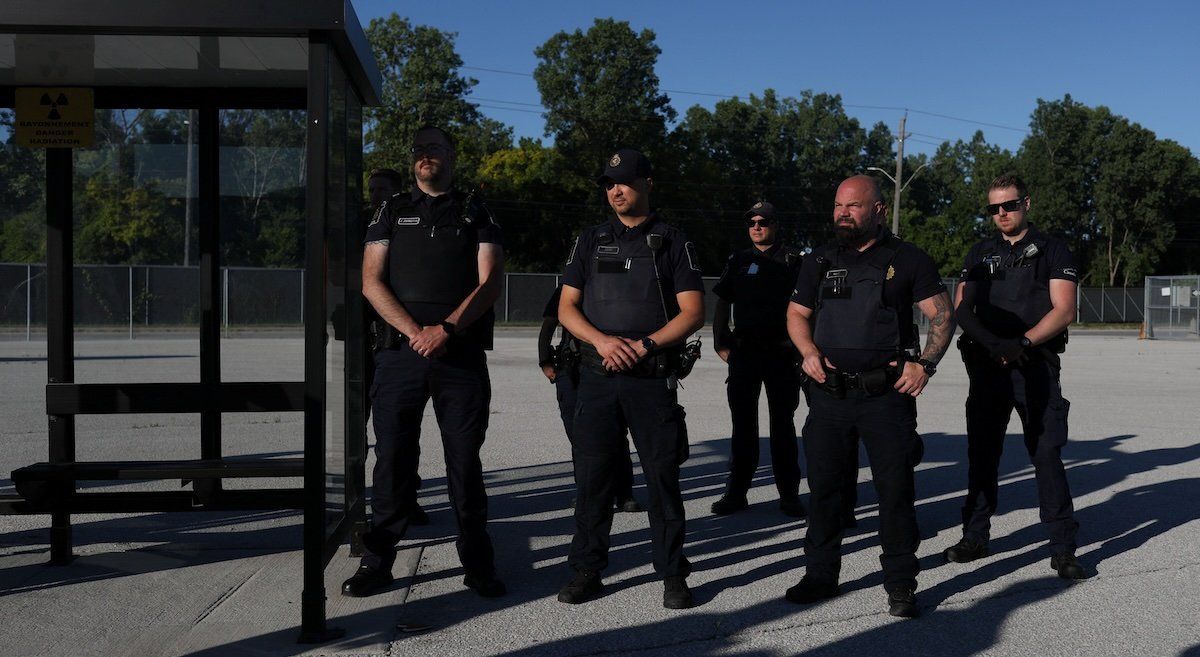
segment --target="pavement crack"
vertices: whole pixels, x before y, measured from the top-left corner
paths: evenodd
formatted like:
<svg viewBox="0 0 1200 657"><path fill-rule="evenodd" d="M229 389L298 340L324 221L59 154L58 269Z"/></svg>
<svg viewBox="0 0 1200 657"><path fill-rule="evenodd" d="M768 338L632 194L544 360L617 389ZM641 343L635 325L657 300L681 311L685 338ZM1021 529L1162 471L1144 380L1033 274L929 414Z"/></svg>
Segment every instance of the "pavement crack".
<svg viewBox="0 0 1200 657"><path fill-rule="evenodd" d="M198 626L222 604L236 593L242 587L258 574L261 570L255 570L246 577L240 582L229 588L202 612L192 623L193 627Z"/></svg>

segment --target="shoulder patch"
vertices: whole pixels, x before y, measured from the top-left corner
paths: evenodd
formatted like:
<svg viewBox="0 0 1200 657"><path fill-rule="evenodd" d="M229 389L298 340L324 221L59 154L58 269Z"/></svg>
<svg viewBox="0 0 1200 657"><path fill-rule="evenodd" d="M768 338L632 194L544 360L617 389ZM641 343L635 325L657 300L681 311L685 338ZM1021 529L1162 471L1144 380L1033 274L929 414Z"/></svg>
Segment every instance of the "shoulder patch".
<svg viewBox="0 0 1200 657"><path fill-rule="evenodd" d="M371 220L368 225L368 229L369 228L377 224L381 221L384 214L387 208L387 201L384 201L381 205L379 209L375 212Z"/></svg>
<svg viewBox="0 0 1200 657"><path fill-rule="evenodd" d="M701 271L699 264L699 260L694 243L688 240L684 245L684 250L687 256L690 269L697 272Z"/></svg>
<svg viewBox="0 0 1200 657"><path fill-rule="evenodd" d="M574 261L580 237L581 236L577 235L573 244L570 250L566 264L569 265L573 263Z"/></svg>

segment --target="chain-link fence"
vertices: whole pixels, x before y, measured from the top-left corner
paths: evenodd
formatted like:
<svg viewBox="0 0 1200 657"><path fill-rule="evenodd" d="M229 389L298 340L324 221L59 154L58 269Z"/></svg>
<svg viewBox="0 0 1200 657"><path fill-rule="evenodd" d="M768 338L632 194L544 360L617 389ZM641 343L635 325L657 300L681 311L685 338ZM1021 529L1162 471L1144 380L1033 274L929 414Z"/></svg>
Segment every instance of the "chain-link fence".
<svg viewBox="0 0 1200 657"><path fill-rule="evenodd" d="M197 267L168 266L77 265L74 278L75 324L79 330L126 330L132 338L139 332L162 331L195 328L199 319L199 271ZM303 323L303 270L281 269L226 267L220 273L222 326L227 330L288 328L300 330ZM1148 323L1164 334L1174 332L1196 335L1198 281L1196 276L1147 279L1148 288L1079 288L1077 322L1142 322L1146 305L1154 310ZM29 339L45 330L46 318L46 272L43 264L0 264L0 332ZM507 273L495 311L498 322L533 325L540 322L548 300L561 281L561 275L553 273ZM711 291L718 278L704 277L706 321L712 322L717 299ZM921 312L914 314L923 331L927 323ZM946 278L947 291L953 292L957 279ZM1162 295L1162 289L1176 290Z"/></svg>
<svg viewBox="0 0 1200 657"><path fill-rule="evenodd" d="M200 313L199 272L198 267L126 265L78 265L73 269L74 323L78 330L124 330L132 339L138 332L185 330L198 327ZM265 328L300 328L302 324L302 269L234 268L223 268L220 275L222 326L226 329ZM45 330L47 305L45 267L41 264L0 264L0 330L10 335L23 335L28 340Z"/></svg>
<svg viewBox="0 0 1200 657"><path fill-rule="evenodd" d="M1200 338L1200 275L1187 275L1189 276L1146 277L1144 291L1145 319L1144 328L1146 338L1193 339Z"/></svg>

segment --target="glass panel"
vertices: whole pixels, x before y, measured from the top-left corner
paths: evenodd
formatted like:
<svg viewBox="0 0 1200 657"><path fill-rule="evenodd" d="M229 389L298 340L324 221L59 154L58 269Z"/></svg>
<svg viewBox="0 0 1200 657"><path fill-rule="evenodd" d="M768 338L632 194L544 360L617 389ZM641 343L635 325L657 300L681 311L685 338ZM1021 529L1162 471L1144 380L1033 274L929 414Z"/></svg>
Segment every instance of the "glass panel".
<svg viewBox="0 0 1200 657"><path fill-rule="evenodd" d="M284 110L225 110L220 113L220 193L222 270L221 275L222 329L221 353L222 381L303 380L303 296L302 279L305 209L305 112Z"/></svg>
<svg viewBox="0 0 1200 657"><path fill-rule="evenodd" d="M306 84L308 46L305 39L292 37L210 36L23 34L0 34L0 85L54 86L58 85L144 87L210 87L303 88Z"/></svg>
<svg viewBox="0 0 1200 657"><path fill-rule="evenodd" d="M199 292L196 259L196 183L194 162L199 133L193 116L188 110L125 109L96 111L96 145L92 148L74 150L74 301L76 344L76 380L82 382L166 381L193 382L199 380L198 342Z"/></svg>
<svg viewBox="0 0 1200 657"><path fill-rule="evenodd" d="M345 365L347 321L346 292L348 284L346 279L347 223L352 217L347 214L347 117L346 78L335 57L330 56L329 61L329 77L327 136L325 245L326 251L326 270L325 299L328 316L326 332L331 338L326 345L325 465L326 479L326 529L331 532L340 522L345 510L346 468L345 436L346 426L346 390Z"/></svg>

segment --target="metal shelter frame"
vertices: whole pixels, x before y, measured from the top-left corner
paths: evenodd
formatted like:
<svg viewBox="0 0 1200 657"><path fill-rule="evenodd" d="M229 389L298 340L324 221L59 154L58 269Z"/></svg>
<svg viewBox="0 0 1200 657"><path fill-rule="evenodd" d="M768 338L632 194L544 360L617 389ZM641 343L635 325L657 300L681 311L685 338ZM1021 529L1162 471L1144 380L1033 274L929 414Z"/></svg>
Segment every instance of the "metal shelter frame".
<svg viewBox="0 0 1200 657"><path fill-rule="evenodd" d="M152 38L183 39L196 50L196 69L174 77L136 69L93 71L94 83L69 79L30 80L18 52L15 66L0 70L0 108L13 108L17 86L77 86L93 88L96 109L190 109L198 113L198 189L200 304L200 383L76 383L74 374L72 150L53 147L46 152L48 441L48 461L12 472L18 495L0 497L0 513L50 514L51 565L72 561L72 513L266 509L302 509L304 554L300 642L321 642L342 634L325 623L324 567L352 529L365 523L365 426L361 268L362 106L378 104L382 81L361 26L348 0L315 0L306 2L219 0L133 0L100 4L87 0L8 0L0 5L0 37L73 39L94 45L98 39L141 38L139 55L157 59ZM219 112L224 109L306 109L306 213L304 291L304 381L222 382L220 353L221 309L219 193ZM75 415L121 413L197 413L200 417L200 460L82 462L75 459ZM303 458L225 459L222 455L221 414L247 411L304 412ZM220 39L284 37L307 49L307 63L281 76L268 69L249 74L224 68ZM77 481L175 479L193 482L191 491L81 492ZM301 489L230 490L221 485L226 477L303 477ZM344 427L327 427L326 412L334 404L344 405ZM344 375L334 376L335 386L326 385L327 368L339 366Z"/></svg>

